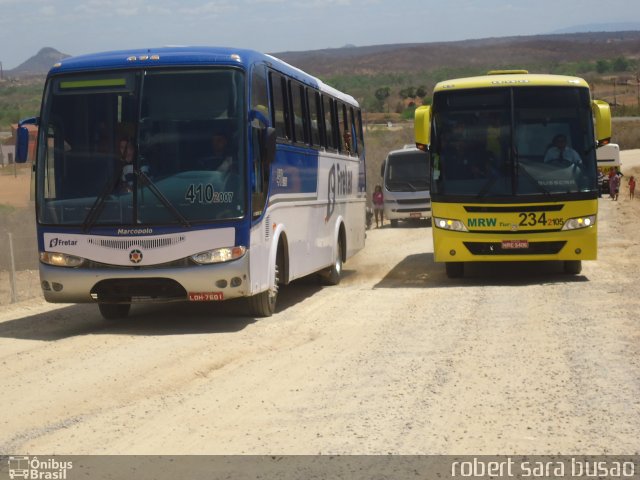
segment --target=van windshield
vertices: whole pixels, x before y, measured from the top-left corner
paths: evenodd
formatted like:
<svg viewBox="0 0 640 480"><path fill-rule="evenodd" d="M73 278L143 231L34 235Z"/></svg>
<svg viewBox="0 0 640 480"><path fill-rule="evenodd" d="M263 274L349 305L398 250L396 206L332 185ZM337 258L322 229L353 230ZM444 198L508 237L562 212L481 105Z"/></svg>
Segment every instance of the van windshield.
<svg viewBox="0 0 640 480"><path fill-rule="evenodd" d="M385 185L387 190L399 192L424 191L429 189L429 171L428 154L419 150L411 150L406 152L399 152L393 153L388 156L385 174Z"/></svg>

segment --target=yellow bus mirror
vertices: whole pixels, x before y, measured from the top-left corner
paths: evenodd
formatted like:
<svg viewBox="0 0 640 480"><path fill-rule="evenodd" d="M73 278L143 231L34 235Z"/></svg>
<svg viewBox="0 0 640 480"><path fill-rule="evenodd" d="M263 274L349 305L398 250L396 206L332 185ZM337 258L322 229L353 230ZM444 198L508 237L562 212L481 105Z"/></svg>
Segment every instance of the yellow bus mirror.
<svg viewBox="0 0 640 480"><path fill-rule="evenodd" d="M598 146L604 145L610 142L612 133L611 120L611 112L609 104L600 100L594 100L592 103L592 110L595 122L596 139L598 143Z"/></svg>
<svg viewBox="0 0 640 480"><path fill-rule="evenodd" d="M431 114L431 106L420 106L415 110L414 125L414 131L416 147L425 152L430 144Z"/></svg>

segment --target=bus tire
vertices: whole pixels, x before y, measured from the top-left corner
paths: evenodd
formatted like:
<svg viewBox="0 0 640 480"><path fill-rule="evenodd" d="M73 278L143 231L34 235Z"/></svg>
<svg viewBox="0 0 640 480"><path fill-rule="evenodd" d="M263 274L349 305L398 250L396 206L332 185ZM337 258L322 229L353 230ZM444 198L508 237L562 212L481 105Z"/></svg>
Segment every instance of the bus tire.
<svg viewBox="0 0 640 480"><path fill-rule="evenodd" d="M463 277L464 273L464 262L446 262L445 265L446 273L448 278L459 278Z"/></svg>
<svg viewBox="0 0 640 480"><path fill-rule="evenodd" d="M582 269L582 265L581 260L570 260L568 261L564 261L564 272L567 274L576 275L580 274Z"/></svg>
<svg viewBox="0 0 640 480"><path fill-rule="evenodd" d="M250 311L253 316L264 318L272 316L274 312L275 314L279 284L279 271L278 262L275 263L275 276L273 284L268 290L249 297L249 305Z"/></svg>
<svg viewBox="0 0 640 480"><path fill-rule="evenodd" d="M109 320L116 320L123 319L127 317L130 311L131 305L130 303L113 304L103 303L99 303L98 306L100 312L104 319Z"/></svg>
<svg viewBox="0 0 640 480"><path fill-rule="evenodd" d="M322 285L334 286L339 284L341 280L343 265L342 259L343 257L343 242L341 237L339 236L335 251L335 256L333 265L320 275Z"/></svg>

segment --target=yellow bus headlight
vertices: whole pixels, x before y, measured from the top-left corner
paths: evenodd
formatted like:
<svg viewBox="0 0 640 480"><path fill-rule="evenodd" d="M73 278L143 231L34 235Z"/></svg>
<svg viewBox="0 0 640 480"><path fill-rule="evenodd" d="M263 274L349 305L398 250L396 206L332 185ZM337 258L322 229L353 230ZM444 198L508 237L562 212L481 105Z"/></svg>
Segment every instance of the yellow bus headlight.
<svg viewBox="0 0 640 480"><path fill-rule="evenodd" d="M591 226L595 225L596 219L595 215L573 218L567 220L562 228L563 231L573 230L591 227Z"/></svg>
<svg viewBox="0 0 640 480"><path fill-rule="evenodd" d="M434 218L433 223L436 227L441 229L455 231L466 232L468 231L463 222L453 219L438 218Z"/></svg>

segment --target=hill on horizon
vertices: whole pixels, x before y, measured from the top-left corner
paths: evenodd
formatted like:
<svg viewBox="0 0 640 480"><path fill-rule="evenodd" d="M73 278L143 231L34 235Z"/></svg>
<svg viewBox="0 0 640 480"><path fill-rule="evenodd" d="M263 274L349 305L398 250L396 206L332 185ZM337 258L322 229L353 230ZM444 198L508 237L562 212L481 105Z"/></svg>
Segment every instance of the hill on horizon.
<svg viewBox="0 0 640 480"><path fill-rule="evenodd" d="M640 31L618 31L614 32L589 32L528 36L498 37L447 42L381 45L358 47L348 47L301 52L280 52L273 55L316 76L323 77L352 74L361 75L371 75L394 72L421 72L442 69L474 68L479 69L522 68L531 70L552 64L560 64L564 62L595 61L599 59L611 59L622 56L634 60L640 59Z"/></svg>
<svg viewBox="0 0 640 480"><path fill-rule="evenodd" d="M65 58L70 57L70 55L62 53L51 47L44 47L36 54L28 59L17 67L4 73L8 76L16 77L34 75L45 75L55 63Z"/></svg>

